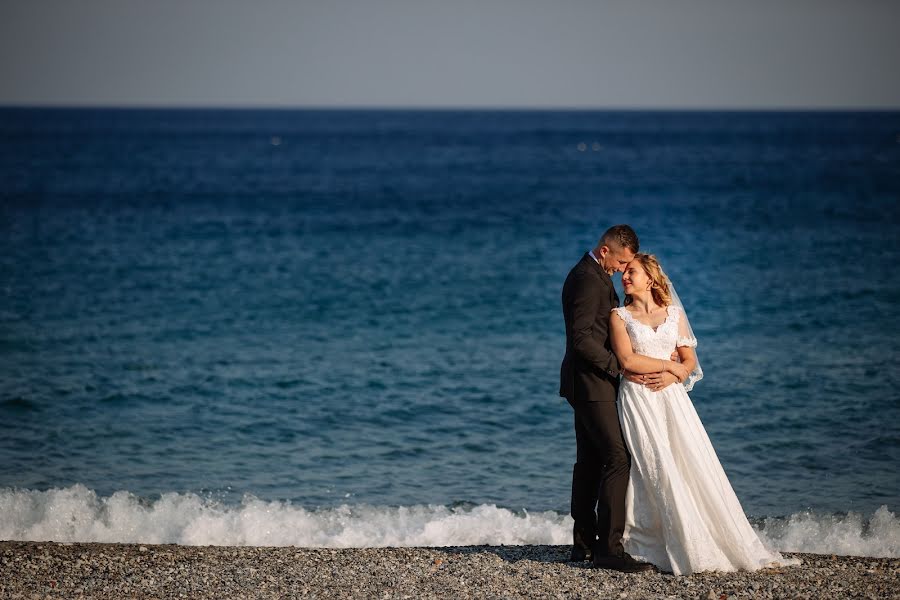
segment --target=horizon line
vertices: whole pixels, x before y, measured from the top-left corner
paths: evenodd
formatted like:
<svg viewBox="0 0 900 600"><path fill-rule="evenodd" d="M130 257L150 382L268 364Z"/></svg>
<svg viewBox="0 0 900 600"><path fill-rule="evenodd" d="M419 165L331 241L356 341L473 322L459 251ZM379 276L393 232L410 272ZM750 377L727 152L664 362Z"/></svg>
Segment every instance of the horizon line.
<svg viewBox="0 0 900 600"><path fill-rule="evenodd" d="M198 110L253 111L366 112L602 112L672 112L689 113L693 112L776 113L804 112L813 113L850 113L859 112L882 113L900 112L900 106L865 105L859 106L685 106L608 106L564 105L528 106L506 105L373 105L257 104L155 104L67 103L37 103L25 104L0 102L0 110L168 110L185 111Z"/></svg>

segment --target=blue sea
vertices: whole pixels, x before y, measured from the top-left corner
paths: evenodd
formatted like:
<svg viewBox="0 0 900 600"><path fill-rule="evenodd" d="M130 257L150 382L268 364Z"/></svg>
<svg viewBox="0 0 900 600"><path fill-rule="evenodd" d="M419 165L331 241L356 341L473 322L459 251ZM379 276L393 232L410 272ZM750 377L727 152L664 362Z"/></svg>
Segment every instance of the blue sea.
<svg viewBox="0 0 900 600"><path fill-rule="evenodd" d="M567 543L569 493L575 450L571 408L556 393L565 340L559 292L568 271L610 225L629 222L674 281L694 326L705 377L690 394L746 512L767 542L783 550L900 556L900 261L900 112L684 112L156 110L0 108L0 539L335 546Z"/></svg>

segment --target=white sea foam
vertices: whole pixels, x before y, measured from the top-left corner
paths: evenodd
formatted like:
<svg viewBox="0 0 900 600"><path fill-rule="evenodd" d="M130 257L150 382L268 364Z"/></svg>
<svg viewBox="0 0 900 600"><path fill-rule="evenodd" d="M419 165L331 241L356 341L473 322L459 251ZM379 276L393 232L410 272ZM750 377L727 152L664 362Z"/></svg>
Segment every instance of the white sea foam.
<svg viewBox="0 0 900 600"><path fill-rule="evenodd" d="M0 540L91 542L169 543L188 545L218 545L346 547L568 544L572 522L569 516L550 511L540 512L514 511L490 505L459 508L431 505L397 507L349 506L310 510L286 502L264 501L249 495L237 506L226 505L192 494L169 493L150 503L122 490L105 498L81 485L45 491L0 489ZM800 513L786 519L767 519L758 530L766 543L778 550L868 556L900 557L900 520L883 505L869 519L853 513L842 517Z"/></svg>
<svg viewBox="0 0 900 600"><path fill-rule="evenodd" d="M851 512L845 515L822 515L808 512L796 513L788 518L767 518L757 530L766 544L781 551L900 558L900 519L883 504L871 517L867 518L858 513Z"/></svg>

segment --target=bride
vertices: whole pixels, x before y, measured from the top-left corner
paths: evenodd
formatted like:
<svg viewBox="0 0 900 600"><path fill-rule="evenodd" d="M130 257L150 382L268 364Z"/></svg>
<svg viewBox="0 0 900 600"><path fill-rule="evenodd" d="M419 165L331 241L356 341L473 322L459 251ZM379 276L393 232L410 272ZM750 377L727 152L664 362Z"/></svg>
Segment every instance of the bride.
<svg viewBox="0 0 900 600"><path fill-rule="evenodd" d="M677 575L705 571L749 570L800 563L765 548L750 525L720 463L687 393L702 376L694 349L698 345L676 293L653 255L639 253L627 266L622 278L626 298L623 307L613 309L610 323L612 347L622 367L637 374L670 371L684 384L645 386L623 378L618 395L621 430L632 457L630 484L626 498L625 550L635 558ZM681 362L668 360L676 350Z"/></svg>

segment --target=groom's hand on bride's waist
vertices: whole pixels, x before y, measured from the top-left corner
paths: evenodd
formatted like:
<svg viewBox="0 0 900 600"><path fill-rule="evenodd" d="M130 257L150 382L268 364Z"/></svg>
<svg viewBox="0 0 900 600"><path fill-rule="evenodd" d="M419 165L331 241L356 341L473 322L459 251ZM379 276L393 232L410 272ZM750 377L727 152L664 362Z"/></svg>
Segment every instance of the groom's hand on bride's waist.
<svg viewBox="0 0 900 600"><path fill-rule="evenodd" d="M622 373L624 378L631 382L643 385L650 385L659 383L664 372L641 374L626 370Z"/></svg>
<svg viewBox="0 0 900 600"><path fill-rule="evenodd" d="M623 370L622 374L625 379L634 383L640 384L644 383L642 378L646 376L644 375L638 374L628 370Z"/></svg>
<svg viewBox="0 0 900 600"><path fill-rule="evenodd" d="M673 374L667 371L647 374L640 374L625 370L622 376L627 380L647 387L654 391L659 391L667 387L673 383L680 383L680 380Z"/></svg>

